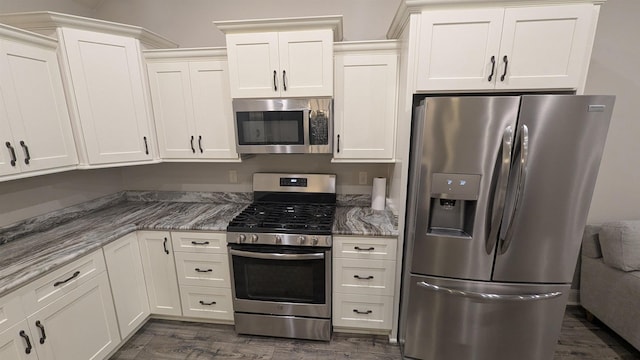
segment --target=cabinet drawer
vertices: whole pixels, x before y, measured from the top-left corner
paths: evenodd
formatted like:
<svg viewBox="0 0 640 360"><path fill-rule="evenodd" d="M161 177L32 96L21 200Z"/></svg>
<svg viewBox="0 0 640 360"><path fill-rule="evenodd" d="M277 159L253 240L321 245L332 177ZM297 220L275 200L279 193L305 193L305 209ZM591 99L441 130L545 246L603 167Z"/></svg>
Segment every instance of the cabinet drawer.
<svg viewBox="0 0 640 360"><path fill-rule="evenodd" d="M190 286L181 286L180 291L184 316L223 320L233 320L232 294L230 288L218 288Z"/></svg>
<svg viewBox="0 0 640 360"><path fill-rule="evenodd" d="M90 254L65 266L48 274L26 286L25 293L23 297L24 303L24 310L28 313L32 313L55 301L76 288L80 285L95 277L106 270L106 267L102 251L101 249Z"/></svg>
<svg viewBox="0 0 640 360"><path fill-rule="evenodd" d="M222 287L230 288L230 276L228 258L226 254L216 254L182 253L176 252L175 255L177 275L179 285L203 286Z"/></svg>
<svg viewBox="0 0 640 360"><path fill-rule="evenodd" d="M397 238L375 238L353 237L334 237L333 242L334 258L341 258L367 259L388 260L396 260L396 252Z"/></svg>
<svg viewBox="0 0 640 360"><path fill-rule="evenodd" d="M227 253L226 233L191 232L171 232L171 235L173 243L174 252L192 252L215 253Z"/></svg>
<svg viewBox="0 0 640 360"><path fill-rule="evenodd" d="M334 278L333 284L334 292L354 294L389 295L393 295L394 290L395 262L384 260L370 260L348 259L336 258L334 261Z"/></svg>
<svg viewBox="0 0 640 360"><path fill-rule="evenodd" d="M15 324L25 319L25 315L23 312L21 307L20 296L14 293L15 294L10 294L0 299L0 333L8 329Z"/></svg>
<svg viewBox="0 0 640 360"><path fill-rule="evenodd" d="M333 307L333 325L339 327L359 328L368 329L383 329L387 330L391 329L392 315L393 311L392 296L353 295L338 293L334 294Z"/></svg>

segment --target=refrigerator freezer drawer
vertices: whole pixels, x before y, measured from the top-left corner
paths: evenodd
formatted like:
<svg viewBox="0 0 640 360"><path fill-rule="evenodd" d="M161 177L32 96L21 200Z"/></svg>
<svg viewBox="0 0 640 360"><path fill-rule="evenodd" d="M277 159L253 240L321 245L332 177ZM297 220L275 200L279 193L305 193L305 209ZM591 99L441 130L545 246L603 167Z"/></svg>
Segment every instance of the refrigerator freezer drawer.
<svg viewBox="0 0 640 360"><path fill-rule="evenodd" d="M459 360L551 360L560 330L570 285L522 284L491 283L446 279L433 277L412 275L410 279L410 290L404 349L404 357L428 360L454 359Z"/></svg>

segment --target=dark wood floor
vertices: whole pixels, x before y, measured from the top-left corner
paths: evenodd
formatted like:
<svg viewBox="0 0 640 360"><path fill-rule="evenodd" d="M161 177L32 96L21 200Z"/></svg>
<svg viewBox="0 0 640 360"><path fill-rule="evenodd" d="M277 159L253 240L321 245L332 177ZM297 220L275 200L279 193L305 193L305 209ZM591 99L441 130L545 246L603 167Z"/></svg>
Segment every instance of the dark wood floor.
<svg viewBox="0 0 640 360"><path fill-rule="evenodd" d="M236 335L232 326L160 320L151 320L114 355L110 360L151 360L176 359L200 360L211 359L310 360L332 360L339 359L362 360L394 360L401 359L399 347L388 343L387 338L382 336L361 335L334 333L331 342L323 342ZM565 315L562 332L557 348L554 360L587 360L640 359L640 353L615 334L598 322L593 323L587 322L580 307L569 307Z"/></svg>

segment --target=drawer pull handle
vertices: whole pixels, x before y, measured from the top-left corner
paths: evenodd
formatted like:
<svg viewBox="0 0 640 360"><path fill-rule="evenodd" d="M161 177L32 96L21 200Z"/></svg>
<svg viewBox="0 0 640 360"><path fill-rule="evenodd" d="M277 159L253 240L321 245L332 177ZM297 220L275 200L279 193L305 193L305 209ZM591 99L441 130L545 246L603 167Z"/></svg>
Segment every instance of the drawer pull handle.
<svg viewBox="0 0 640 360"><path fill-rule="evenodd" d="M166 237L164 237L163 246L164 252L168 255L169 253L169 249L168 251L167 244L168 238Z"/></svg>
<svg viewBox="0 0 640 360"><path fill-rule="evenodd" d="M143 137L145 148L145 154L148 155L149 155L149 150L147 138L146 136Z"/></svg>
<svg viewBox="0 0 640 360"><path fill-rule="evenodd" d="M28 147L24 141L20 141L20 144L25 154L25 158L24 160L25 164L29 165L31 158Z"/></svg>
<svg viewBox="0 0 640 360"><path fill-rule="evenodd" d="M55 287L66 283L79 276L80 272L81 271L75 271L73 275L65 280L55 282L53 285Z"/></svg>
<svg viewBox="0 0 640 360"><path fill-rule="evenodd" d="M209 241L199 242L195 241L191 241L192 245L209 245L210 243Z"/></svg>
<svg viewBox="0 0 640 360"><path fill-rule="evenodd" d="M28 354L30 354L32 349L32 346L29 337L25 332L26 331L22 330L19 332L19 336L25 339L26 343L25 353Z"/></svg>
<svg viewBox="0 0 640 360"><path fill-rule="evenodd" d="M207 302L201 300L198 302L202 305L208 306L215 305L216 303L215 301Z"/></svg>
<svg viewBox="0 0 640 360"><path fill-rule="evenodd" d="M40 344L44 344L46 339L46 336L44 327L40 321L39 320L34 324L40 329L41 335L41 336L39 340Z"/></svg>
<svg viewBox="0 0 640 360"><path fill-rule="evenodd" d="M6 142L5 144L9 151L11 159L10 164L14 167L16 166L16 162L17 160L15 150L11 144L10 142Z"/></svg>
<svg viewBox="0 0 640 360"><path fill-rule="evenodd" d="M354 249L360 251L372 251L376 249L373 247L366 248L362 248L358 246L355 246Z"/></svg>
<svg viewBox="0 0 640 360"><path fill-rule="evenodd" d="M195 268L195 271L198 272L202 273L211 272L214 270L210 269L203 270L199 268Z"/></svg>
<svg viewBox="0 0 640 360"><path fill-rule="evenodd" d="M367 315L372 313L372 310L360 311L357 309L353 309L353 312L359 314Z"/></svg>
<svg viewBox="0 0 640 360"><path fill-rule="evenodd" d="M354 275L355 280L356 279L363 280L369 280L374 279L374 276L370 276L372 275L366 277L362 277L358 275Z"/></svg>

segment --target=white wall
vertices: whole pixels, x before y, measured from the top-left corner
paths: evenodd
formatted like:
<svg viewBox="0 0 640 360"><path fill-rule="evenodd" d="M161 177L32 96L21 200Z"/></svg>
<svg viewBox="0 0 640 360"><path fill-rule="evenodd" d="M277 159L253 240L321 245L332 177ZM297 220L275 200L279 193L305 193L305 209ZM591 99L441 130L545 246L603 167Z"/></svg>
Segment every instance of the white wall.
<svg viewBox="0 0 640 360"><path fill-rule="evenodd" d="M384 39L389 25L399 4L399 0L232 0L181 0L104 0L97 9L96 17L105 20L119 22L141 26L168 38L183 47L225 46L224 36L211 22L215 20L231 20L265 18L298 17L324 15L344 15L344 40L361 40Z"/></svg>
<svg viewBox="0 0 640 360"><path fill-rule="evenodd" d="M95 17L95 11L91 7L84 4L79 1L69 0L0 0L0 13L35 11L51 11L71 14L80 16Z"/></svg>
<svg viewBox="0 0 640 360"><path fill-rule="evenodd" d="M122 190L122 181L120 169L103 169L99 170L80 170L3 182L0 183L0 227L27 218L43 214L48 212L77 204Z"/></svg>
<svg viewBox="0 0 640 360"><path fill-rule="evenodd" d="M640 44L637 39L640 32L640 22L638 18L640 11L640 1L630 0L609 0L602 6L592 56L585 93L590 94L613 94L617 96L616 102L589 216L589 223L598 223L611 220L630 219L640 219L640 160Z"/></svg>

